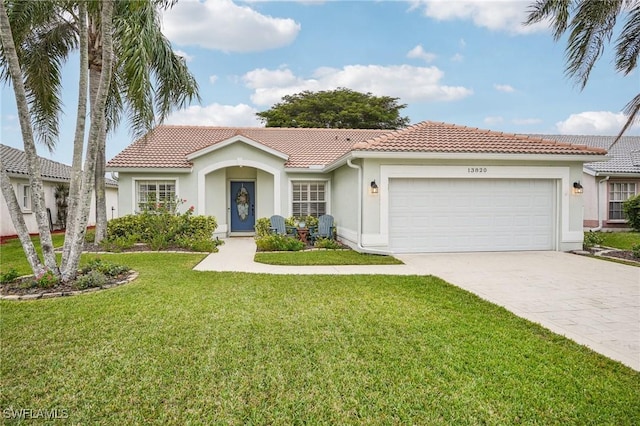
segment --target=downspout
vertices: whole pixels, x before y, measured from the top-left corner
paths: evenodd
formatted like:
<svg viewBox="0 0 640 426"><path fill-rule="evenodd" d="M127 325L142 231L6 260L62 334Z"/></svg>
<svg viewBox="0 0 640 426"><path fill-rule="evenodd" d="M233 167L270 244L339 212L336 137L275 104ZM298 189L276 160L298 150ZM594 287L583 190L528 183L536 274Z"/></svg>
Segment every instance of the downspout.
<svg viewBox="0 0 640 426"><path fill-rule="evenodd" d="M610 176L606 176L605 178L598 181L597 190L597 215L599 224L598 227L589 230L594 232L599 231L603 228L603 219L601 213L600 192L600 185L605 182L609 180Z"/></svg>
<svg viewBox="0 0 640 426"><path fill-rule="evenodd" d="M390 252L386 251L371 249L364 248L362 245L362 232L363 222L362 218L363 206L363 195L362 191L363 183L363 175L362 166L352 163L351 159L347 159L347 165L351 168L358 170L358 206L357 213L358 217L357 224L357 248L360 253L383 255L390 255Z"/></svg>
<svg viewBox="0 0 640 426"><path fill-rule="evenodd" d="M352 159L347 159L347 165L351 168L358 170L358 196L357 219L357 239L356 243L359 250L364 250L361 244L362 224L362 213L363 203L362 184L363 180L362 173L362 167L358 165L352 163Z"/></svg>

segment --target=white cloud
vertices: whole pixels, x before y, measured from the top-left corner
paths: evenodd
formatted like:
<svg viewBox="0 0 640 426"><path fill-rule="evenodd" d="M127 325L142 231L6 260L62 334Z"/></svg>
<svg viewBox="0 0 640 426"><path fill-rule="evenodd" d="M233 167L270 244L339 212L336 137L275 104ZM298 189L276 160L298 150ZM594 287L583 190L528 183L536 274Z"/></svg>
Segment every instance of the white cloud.
<svg viewBox="0 0 640 426"><path fill-rule="evenodd" d="M212 75L210 76L209 77L209 82L212 84L216 84L214 83L218 80L218 76L216 75Z"/></svg>
<svg viewBox="0 0 640 426"><path fill-rule="evenodd" d="M474 94L471 89L460 86L448 86L441 83L444 73L435 66L427 67L417 67L406 65L389 66L369 65L350 65L339 69L326 67L318 68L311 78L306 79L294 75L290 69L269 70L265 69L257 69L249 72L242 77L246 86L254 90L251 100L258 105L271 105L281 100L283 96L297 93L307 90L311 91L330 90L343 87L362 92L369 92L377 96L390 96L400 98L402 102L421 101L451 101L461 99Z"/></svg>
<svg viewBox="0 0 640 426"><path fill-rule="evenodd" d="M470 20L477 26L496 31L505 31L512 34L526 34L545 30L549 24L543 23L526 26L521 23L526 20L529 3L525 1L505 0L484 1L480 0L413 0L411 9L422 9L426 17L442 21L461 20Z"/></svg>
<svg viewBox="0 0 640 426"><path fill-rule="evenodd" d="M189 0L180 2L163 15L163 32L174 43L180 45L196 45L208 49L219 50L227 52L251 52L277 48L290 44L297 36L302 26L291 19L279 18L263 15L247 6L240 6L235 4L230 0L205 0L204 2Z"/></svg>
<svg viewBox="0 0 640 426"><path fill-rule="evenodd" d="M187 63L191 62L194 58L194 57L181 50L174 50L174 53L179 56L183 57L184 59Z"/></svg>
<svg viewBox="0 0 640 426"><path fill-rule="evenodd" d="M454 62L463 62L464 60L464 56L458 52L451 57L451 61Z"/></svg>
<svg viewBox="0 0 640 426"><path fill-rule="evenodd" d="M511 120L513 124L520 125L533 125L542 123L542 120L537 118L518 118Z"/></svg>
<svg viewBox="0 0 640 426"><path fill-rule="evenodd" d="M428 63L433 61L436 57L435 53L428 52L423 49L422 45L417 45L407 53L407 57L415 59L421 59Z"/></svg>
<svg viewBox="0 0 640 426"><path fill-rule="evenodd" d="M498 91L509 93L515 92L515 90L512 86L505 84L494 84L494 86L493 87Z"/></svg>
<svg viewBox="0 0 640 426"><path fill-rule="evenodd" d="M560 134L574 134L597 135L617 135L626 122L628 117L622 113L615 113L607 111L588 111L575 114L571 114L566 120L555 123ZM640 125L637 124L631 127L636 130L640 129Z"/></svg>
<svg viewBox="0 0 640 426"><path fill-rule="evenodd" d="M261 122L256 117L257 110L245 104L231 105L222 105L215 103L203 107L198 105L192 106L174 113L166 120L166 124L197 125L222 126L261 126Z"/></svg>
<svg viewBox="0 0 640 426"><path fill-rule="evenodd" d="M500 116L488 116L483 119L484 123L488 125L494 125L502 123L504 120L504 118Z"/></svg>

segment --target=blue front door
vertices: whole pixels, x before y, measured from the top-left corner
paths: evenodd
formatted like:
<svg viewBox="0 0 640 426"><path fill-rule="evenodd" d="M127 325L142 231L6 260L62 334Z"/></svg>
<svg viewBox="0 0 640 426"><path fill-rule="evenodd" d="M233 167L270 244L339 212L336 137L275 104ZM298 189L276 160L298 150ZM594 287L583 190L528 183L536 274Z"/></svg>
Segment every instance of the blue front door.
<svg viewBox="0 0 640 426"><path fill-rule="evenodd" d="M254 232L255 220L255 182L239 181L234 181L230 183L231 227L231 232Z"/></svg>

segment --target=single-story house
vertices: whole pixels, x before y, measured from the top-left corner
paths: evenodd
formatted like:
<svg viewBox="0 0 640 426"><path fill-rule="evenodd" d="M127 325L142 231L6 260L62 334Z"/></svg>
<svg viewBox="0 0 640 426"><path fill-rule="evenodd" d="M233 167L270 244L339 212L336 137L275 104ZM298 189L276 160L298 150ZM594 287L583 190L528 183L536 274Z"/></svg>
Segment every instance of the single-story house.
<svg viewBox="0 0 640 426"><path fill-rule="evenodd" d="M589 162L584 165L583 170L582 186L584 187L584 228L589 229L599 229L610 230L628 227L622 208L622 203L629 198L640 193L640 136L624 136L611 148L616 136L538 135L533 136L543 137L565 143L579 144L608 150L609 160Z"/></svg>
<svg viewBox="0 0 640 426"><path fill-rule="evenodd" d="M8 174L21 207L27 228L31 234L39 233L36 219L31 210L31 187L29 181L29 174L25 152L18 149L4 145L0 145L0 151L5 169ZM56 202L56 187L61 184L69 185L72 167L64 164L40 157L41 171L43 181L45 200L45 204L50 214L50 226L53 230L61 227L58 217L58 206ZM118 216L118 187L117 182L107 178L106 191L106 199L109 218ZM6 200L0 192L1 201L0 212L2 219L0 223L0 236L7 237L16 235L16 231L10 216ZM92 201L89 222L89 226L95 226L95 201Z"/></svg>
<svg viewBox="0 0 640 426"><path fill-rule="evenodd" d="M160 126L132 144L107 163L107 170L118 173L120 214L137 213L149 199L161 201L175 197L186 201L182 208L194 207L196 214L213 215L218 221L217 236L252 235L256 218L274 215L297 216L330 214L334 216L340 240L359 250L385 253L538 250L572 250L581 248L583 237L583 196L573 185L583 180L583 164L606 159L606 150L438 122L425 121L398 131L379 130L284 128L241 128L185 126Z"/></svg>

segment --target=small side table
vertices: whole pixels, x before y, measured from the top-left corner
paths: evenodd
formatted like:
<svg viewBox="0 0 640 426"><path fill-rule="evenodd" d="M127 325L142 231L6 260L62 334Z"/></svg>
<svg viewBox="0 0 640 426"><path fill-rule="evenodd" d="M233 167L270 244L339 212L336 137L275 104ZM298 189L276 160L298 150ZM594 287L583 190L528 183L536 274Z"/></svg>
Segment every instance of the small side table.
<svg viewBox="0 0 640 426"><path fill-rule="evenodd" d="M297 228L297 233L300 240L301 241L306 244L308 244L308 242L307 238L309 234L309 229L307 228Z"/></svg>

